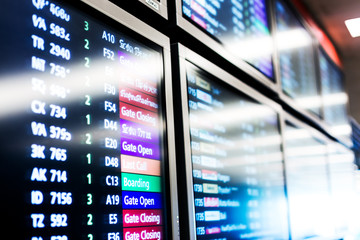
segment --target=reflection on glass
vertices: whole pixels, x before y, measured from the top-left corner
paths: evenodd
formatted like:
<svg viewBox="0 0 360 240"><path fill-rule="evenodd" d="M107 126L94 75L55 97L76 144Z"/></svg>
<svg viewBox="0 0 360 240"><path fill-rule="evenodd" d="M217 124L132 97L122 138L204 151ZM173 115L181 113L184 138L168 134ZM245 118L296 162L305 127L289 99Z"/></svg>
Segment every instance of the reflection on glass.
<svg viewBox="0 0 360 240"><path fill-rule="evenodd" d="M319 53L320 70L321 82L322 95L324 106L324 119L330 126L333 133L337 136L345 136L349 137L351 133L351 128L348 120L347 111L347 107L348 97L344 89L344 85L343 78L342 74L340 70L329 58L321 49Z"/></svg>
<svg viewBox="0 0 360 240"><path fill-rule="evenodd" d="M187 63L187 72L189 115L191 143L191 152L193 176L193 182L196 228L197 239L288 239L287 220L287 208L284 190L283 159L281 152L281 138L279 134L279 125L277 113L273 109L254 100L242 93L228 87L215 78L191 64Z"/></svg>
<svg viewBox="0 0 360 240"><path fill-rule="evenodd" d="M330 187L328 179L327 158L327 148L325 143L311 135L309 131L304 128L300 128L296 127L289 122L286 122L285 133L284 135L286 160L285 164L286 168L287 188L289 203L290 228L292 239L303 239L311 237L325 237L332 236L333 232L331 214Z"/></svg>
<svg viewBox="0 0 360 240"><path fill-rule="evenodd" d="M270 33L267 9L268 0L238 0L220 1L216 0L208 1L182 0L182 7L183 15L186 17L200 28L205 31L217 40L223 44L226 49L233 54L247 61L263 73L274 81L273 76L272 56L273 52L273 41Z"/></svg>
<svg viewBox="0 0 360 240"><path fill-rule="evenodd" d="M318 115L320 115L320 108L322 103L319 94L317 83L314 56L314 50L311 36L301 24L300 22L293 13L283 2L277 1L276 4L276 24L277 30L276 35L276 39L279 56L280 74L282 88L283 92L294 100L302 108L309 110Z"/></svg>
<svg viewBox="0 0 360 240"><path fill-rule="evenodd" d="M166 222L164 217L166 213L164 194L163 164L165 160L163 138L162 103L163 59L160 47L144 39L140 36L80 3L67 4L53 0L49 1L15 1L2 2L0 18L0 31L7 34L0 41L0 51L4 60L0 65L0 124L1 160L0 175L2 194L1 209L5 219L4 235L16 234L15 239L54 240L128 239L132 236L153 236L148 239L163 239ZM116 28L105 23L115 24Z"/></svg>

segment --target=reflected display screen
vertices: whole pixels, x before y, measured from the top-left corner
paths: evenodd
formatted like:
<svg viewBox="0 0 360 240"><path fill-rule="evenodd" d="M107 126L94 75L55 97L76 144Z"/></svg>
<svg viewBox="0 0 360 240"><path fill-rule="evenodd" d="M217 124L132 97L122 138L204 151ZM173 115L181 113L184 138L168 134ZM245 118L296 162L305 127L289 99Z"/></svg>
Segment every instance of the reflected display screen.
<svg viewBox="0 0 360 240"><path fill-rule="evenodd" d="M16 0L3 2L0 11L0 29L3 34L0 47L3 60L0 66L0 121L1 159L0 178L3 193L0 206L5 226L2 231L8 237L11 233L14 239L39 240L78 240L163 239L166 235L166 205L164 187L164 163L166 159L164 147L164 132L162 96L163 66L162 49L82 3L68 4L51 0L34 0L22 1Z"/></svg>
<svg viewBox="0 0 360 240"><path fill-rule="evenodd" d="M188 98L191 147L192 173L195 211L196 233L197 239L287 239L287 207L284 190L283 161L281 150L281 138L279 134L279 125L277 113L271 108L256 101L244 94L220 82L220 80L193 65L188 62L187 69Z"/></svg>
<svg viewBox="0 0 360 240"><path fill-rule="evenodd" d="M314 55L314 49L311 36L306 30L292 11L281 1L276 1L276 7L275 11L277 32L276 35L279 56L280 74L281 84L283 92L294 100L299 106L312 112L319 116L320 115L321 99L319 93L316 76L316 67Z"/></svg>
<svg viewBox="0 0 360 240"><path fill-rule="evenodd" d="M184 17L188 18L191 22L204 31L209 34L218 41L230 52L236 56L245 60L259 70L265 75L274 81L272 60L273 42L270 33L268 10L268 1L264 0L182 0L182 12Z"/></svg>
<svg viewBox="0 0 360 240"><path fill-rule="evenodd" d="M327 157L327 146L323 141L312 135L310 131L304 128L298 127L289 122L286 122L285 132L284 136L285 144L287 188L287 192L289 200L290 229L291 229L292 239L304 239L312 237L329 237L332 233L332 208L330 196L330 192Z"/></svg>

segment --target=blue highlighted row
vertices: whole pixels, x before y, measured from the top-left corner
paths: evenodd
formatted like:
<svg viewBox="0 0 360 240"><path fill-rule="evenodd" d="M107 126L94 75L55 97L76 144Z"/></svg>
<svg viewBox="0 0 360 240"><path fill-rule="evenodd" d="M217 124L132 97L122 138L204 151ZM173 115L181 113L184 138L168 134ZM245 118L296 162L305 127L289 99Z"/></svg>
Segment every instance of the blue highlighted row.
<svg viewBox="0 0 360 240"><path fill-rule="evenodd" d="M162 197L161 193L145 192L133 192L123 191L122 194L123 205L123 209L159 209L163 207Z"/></svg>

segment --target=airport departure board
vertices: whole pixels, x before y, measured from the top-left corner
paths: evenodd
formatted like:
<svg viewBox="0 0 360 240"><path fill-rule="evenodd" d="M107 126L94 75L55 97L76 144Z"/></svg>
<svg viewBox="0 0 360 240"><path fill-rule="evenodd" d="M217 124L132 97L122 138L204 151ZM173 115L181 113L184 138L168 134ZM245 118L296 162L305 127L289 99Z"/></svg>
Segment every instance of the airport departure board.
<svg viewBox="0 0 360 240"><path fill-rule="evenodd" d="M278 57L280 69L280 75L282 90L285 94L294 100L299 106L312 112L320 116L321 103L321 99L318 86L318 80L316 76L315 50L314 49L311 35L309 33L301 23L299 19L291 9L282 1L276 1L275 12L277 30L276 35L278 51Z"/></svg>
<svg viewBox="0 0 360 240"><path fill-rule="evenodd" d="M264 0L182 0L182 14L197 26L219 42L230 52L236 56L245 60L259 70L273 81L273 71L272 58L273 44L270 32L268 10L268 1Z"/></svg>
<svg viewBox="0 0 360 240"><path fill-rule="evenodd" d="M125 240L136 239L158 240L166 238L166 209L164 165L167 160L164 140L165 132L163 116L163 57L162 48L82 3L47 0L3 1L0 11L1 51L2 60L0 66L0 117L1 163L0 174L2 194L0 206L3 220L1 233L13 239L40 240Z"/></svg>
<svg viewBox="0 0 360 240"><path fill-rule="evenodd" d="M287 218L287 206L284 189L283 157L281 151L281 139L279 131L278 115L272 108L255 100L227 85L223 82L192 64L188 62L186 69L188 97L189 116L192 177L193 186L189 186L193 191L194 199L192 199L195 210L193 217L195 218L197 239L288 239Z"/></svg>

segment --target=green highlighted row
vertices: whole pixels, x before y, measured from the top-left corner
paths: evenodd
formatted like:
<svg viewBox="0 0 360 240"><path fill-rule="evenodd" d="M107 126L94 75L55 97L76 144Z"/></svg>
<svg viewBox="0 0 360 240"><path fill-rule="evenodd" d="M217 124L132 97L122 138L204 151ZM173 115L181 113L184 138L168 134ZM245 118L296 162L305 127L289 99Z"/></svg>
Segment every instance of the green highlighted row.
<svg viewBox="0 0 360 240"><path fill-rule="evenodd" d="M151 176L135 174L122 173L122 190L125 191L133 191L154 192L161 192L161 178L157 176Z"/></svg>

